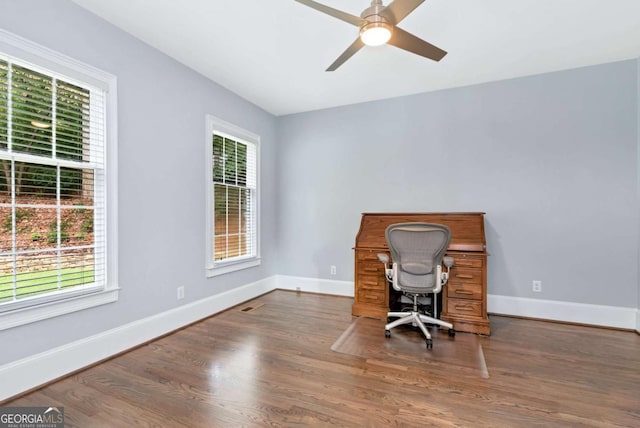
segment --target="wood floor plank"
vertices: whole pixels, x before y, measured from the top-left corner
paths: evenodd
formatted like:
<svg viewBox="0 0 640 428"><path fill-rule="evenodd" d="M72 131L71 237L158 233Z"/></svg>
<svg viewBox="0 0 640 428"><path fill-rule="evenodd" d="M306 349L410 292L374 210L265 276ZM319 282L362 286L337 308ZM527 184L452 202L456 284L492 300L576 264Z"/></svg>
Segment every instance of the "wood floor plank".
<svg viewBox="0 0 640 428"><path fill-rule="evenodd" d="M7 405L63 405L68 427L186 426L191 427L272 426L422 427L431 426L513 427L544 426L640 427L640 336L634 333L505 317L491 317L493 336L484 337L459 334L453 340L435 333L433 350L427 351L418 332L398 330L385 342L383 331L370 326L361 342L338 352L338 340L353 323L350 298L282 291L277 290L19 398ZM477 358L484 358L486 373L472 369Z"/></svg>

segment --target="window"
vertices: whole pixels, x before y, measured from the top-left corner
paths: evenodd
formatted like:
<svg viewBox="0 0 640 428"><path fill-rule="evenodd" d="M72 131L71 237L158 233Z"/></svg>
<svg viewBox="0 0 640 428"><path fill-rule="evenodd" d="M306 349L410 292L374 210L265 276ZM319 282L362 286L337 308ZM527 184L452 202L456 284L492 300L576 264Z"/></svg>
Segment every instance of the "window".
<svg viewBox="0 0 640 428"><path fill-rule="evenodd" d="M259 258L258 225L259 202L258 191L258 171L259 137L247 131L210 116L207 125L208 195L207 259L208 275L212 276L257 265L261 262Z"/></svg>
<svg viewBox="0 0 640 428"><path fill-rule="evenodd" d="M114 189L107 190L107 181L112 171L107 171L107 89L114 83L102 82L95 77L109 77L46 49L4 32L0 36L0 329L86 308L118 299L113 260L108 264L107 242L113 232L108 233L107 202ZM81 79L86 71L88 81ZM113 218L108 225L115 228Z"/></svg>

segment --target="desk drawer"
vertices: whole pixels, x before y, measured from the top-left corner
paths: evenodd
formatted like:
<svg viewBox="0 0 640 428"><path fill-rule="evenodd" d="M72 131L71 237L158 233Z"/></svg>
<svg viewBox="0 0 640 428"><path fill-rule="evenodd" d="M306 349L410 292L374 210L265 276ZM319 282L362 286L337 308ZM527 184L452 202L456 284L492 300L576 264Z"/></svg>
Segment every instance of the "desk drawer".
<svg viewBox="0 0 640 428"><path fill-rule="evenodd" d="M455 283L448 283L446 286L447 297L452 298L456 298L476 300L482 300L482 289L481 285L477 284Z"/></svg>
<svg viewBox="0 0 640 428"><path fill-rule="evenodd" d="M447 298L447 315L460 315L480 317L482 316L482 301L478 300L469 300Z"/></svg>
<svg viewBox="0 0 640 428"><path fill-rule="evenodd" d="M482 268L483 264L483 258L476 257L456 254L451 256L454 258L454 267L465 267L478 268Z"/></svg>
<svg viewBox="0 0 640 428"><path fill-rule="evenodd" d="M384 266L383 265L379 260L377 256L378 253L384 253L390 256L389 252L384 250L358 250L357 253L357 260L360 261L374 261L380 264L380 266Z"/></svg>
<svg viewBox="0 0 640 428"><path fill-rule="evenodd" d="M449 283L460 284L458 283L477 284L482 284L482 270L480 269L466 268L456 267L455 266L451 268L450 273Z"/></svg>
<svg viewBox="0 0 640 428"><path fill-rule="evenodd" d="M377 290L382 292L386 290L386 278L382 275L358 275L357 286L358 289Z"/></svg>
<svg viewBox="0 0 640 428"><path fill-rule="evenodd" d="M385 298L385 291L380 291L368 289L358 289L358 293L357 300L358 303L373 304L383 306L387 305Z"/></svg>
<svg viewBox="0 0 640 428"><path fill-rule="evenodd" d="M362 262L357 265L357 272L361 275L384 275L384 265L380 262L376 263L368 262Z"/></svg>

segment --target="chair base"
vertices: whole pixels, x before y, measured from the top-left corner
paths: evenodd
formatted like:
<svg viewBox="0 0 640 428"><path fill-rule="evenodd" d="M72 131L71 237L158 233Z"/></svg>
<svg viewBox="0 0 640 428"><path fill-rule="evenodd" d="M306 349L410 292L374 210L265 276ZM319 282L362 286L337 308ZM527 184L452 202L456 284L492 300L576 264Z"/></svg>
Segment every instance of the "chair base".
<svg viewBox="0 0 640 428"><path fill-rule="evenodd" d="M427 342L427 347L431 348L431 335L427 329L425 323L438 325L449 329L449 335L454 337L455 333L452 324L420 313L416 310L409 312L388 312L387 316L388 318L397 317L399 318L385 325L385 334L388 338L390 335L390 330L398 326L408 324L419 327L426 338Z"/></svg>

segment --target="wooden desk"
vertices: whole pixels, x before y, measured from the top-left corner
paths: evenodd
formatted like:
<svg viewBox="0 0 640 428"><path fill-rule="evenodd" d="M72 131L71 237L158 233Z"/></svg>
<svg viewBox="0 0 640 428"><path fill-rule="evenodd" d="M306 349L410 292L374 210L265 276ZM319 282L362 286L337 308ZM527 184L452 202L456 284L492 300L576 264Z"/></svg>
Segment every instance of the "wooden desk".
<svg viewBox="0 0 640 428"><path fill-rule="evenodd" d="M452 239L446 255L455 258L448 283L443 289L441 318L453 324L455 330L490 335L490 325L487 313L487 257L484 227L484 213L363 213L359 231L356 237L355 252L355 272L353 315L385 319L390 306L394 301L396 293L389 285L384 274L384 266L377 258L377 253L386 253L390 255L385 236L385 230L390 224L408 222L426 222L446 225L451 229Z"/></svg>

